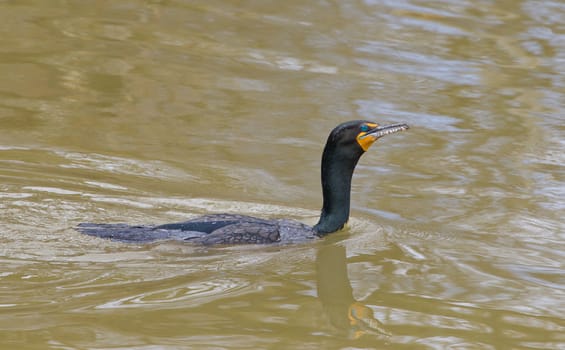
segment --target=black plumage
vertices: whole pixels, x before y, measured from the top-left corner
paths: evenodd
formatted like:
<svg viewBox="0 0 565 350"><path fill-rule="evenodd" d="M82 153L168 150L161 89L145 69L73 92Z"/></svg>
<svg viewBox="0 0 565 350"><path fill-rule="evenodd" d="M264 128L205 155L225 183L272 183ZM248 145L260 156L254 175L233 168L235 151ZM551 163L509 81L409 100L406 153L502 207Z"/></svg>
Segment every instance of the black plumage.
<svg viewBox="0 0 565 350"><path fill-rule="evenodd" d="M332 130L328 138L322 155L321 176L323 195L323 205L319 221L312 227L296 221L284 219L265 219L235 214L210 214L183 222L152 226L133 226L125 224L104 224L84 223L78 225L77 230L88 235L128 242L149 242L159 240L178 240L206 245L219 244L249 244L290 243L308 241L342 229L349 217L351 182L354 169L362 154L379 138L388 134L408 129L407 124L397 124L382 126L372 122L356 120L343 123Z"/></svg>

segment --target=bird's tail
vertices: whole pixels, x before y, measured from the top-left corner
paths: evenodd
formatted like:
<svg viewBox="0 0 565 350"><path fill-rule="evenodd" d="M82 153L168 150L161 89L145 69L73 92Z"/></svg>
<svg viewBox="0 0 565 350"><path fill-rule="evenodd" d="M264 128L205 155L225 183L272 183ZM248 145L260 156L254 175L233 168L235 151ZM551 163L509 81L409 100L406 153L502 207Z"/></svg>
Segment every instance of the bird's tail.
<svg viewBox="0 0 565 350"><path fill-rule="evenodd" d="M134 226L126 224L108 224L82 223L75 228L80 232L92 236L125 242L136 243L143 243L161 240L180 240L184 241L197 240L205 233L199 232L175 230L160 229L155 226Z"/></svg>

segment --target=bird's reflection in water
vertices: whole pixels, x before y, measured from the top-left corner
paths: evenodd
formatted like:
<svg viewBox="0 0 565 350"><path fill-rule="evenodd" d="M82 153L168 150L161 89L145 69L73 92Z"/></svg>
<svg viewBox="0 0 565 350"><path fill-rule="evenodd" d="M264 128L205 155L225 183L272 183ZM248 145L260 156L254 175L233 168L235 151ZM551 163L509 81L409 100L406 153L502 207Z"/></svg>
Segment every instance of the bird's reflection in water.
<svg viewBox="0 0 565 350"><path fill-rule="evenodd" d="M372 309L360 302L354 299L352 289L347 272L346 252L345 247L332 243L321 247L318 251L316 262L317 274L317 291L325 312L332 325L340 330L346 331L349 338L356 339L368 334L384 339L388 339L391 335L384 327L374 316Z"/></svg>

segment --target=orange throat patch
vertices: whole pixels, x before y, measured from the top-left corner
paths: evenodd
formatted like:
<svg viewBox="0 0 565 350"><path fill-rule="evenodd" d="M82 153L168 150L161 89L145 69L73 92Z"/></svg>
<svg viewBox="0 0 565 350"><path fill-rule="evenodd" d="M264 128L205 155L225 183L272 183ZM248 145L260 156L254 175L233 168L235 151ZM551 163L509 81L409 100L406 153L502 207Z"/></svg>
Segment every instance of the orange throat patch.
<svg viewBox="0 0 565 350"><path fill-rule="evenodd" d="M357 135L356 139L358 143L362 148L366 152L370 147L376 140L377 138L374 137L370 135L367 135L367 132L362 132ZM367 127L368 126L372 129L378 127L378 124L372 123L367 123Z"/></svg>

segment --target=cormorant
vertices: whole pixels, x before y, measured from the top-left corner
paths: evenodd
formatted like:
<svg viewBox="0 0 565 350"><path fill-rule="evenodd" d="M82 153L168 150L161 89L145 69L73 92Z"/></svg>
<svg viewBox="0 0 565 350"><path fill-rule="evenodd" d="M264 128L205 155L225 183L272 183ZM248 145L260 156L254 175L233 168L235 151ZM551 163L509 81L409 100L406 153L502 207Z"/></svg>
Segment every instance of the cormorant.
<svg viewBox="0 0 565 350"><path fill-rule="evenodd" d="M88 235L129 242L148 242L158 240L179 240L207 245L216 244L256 244L301 242L318 238L342 229L349 218L351 181L355 166L362 155L375 141L385 135L408 129L408 125L402 123L380 126L376 123L362 120L343 122L332 130L328 138L323 152L321 166L321 181L323 193L323 205L318 223L312 227L296 221L284 219L264 219L234 214L212 214L199 217L188 221L154 226L132 226L125 224L104 224L82 223L78 225L77 230Z"/></svg>

